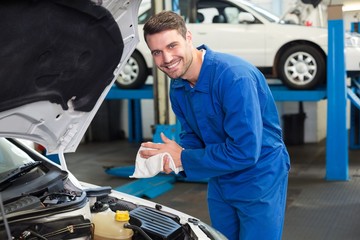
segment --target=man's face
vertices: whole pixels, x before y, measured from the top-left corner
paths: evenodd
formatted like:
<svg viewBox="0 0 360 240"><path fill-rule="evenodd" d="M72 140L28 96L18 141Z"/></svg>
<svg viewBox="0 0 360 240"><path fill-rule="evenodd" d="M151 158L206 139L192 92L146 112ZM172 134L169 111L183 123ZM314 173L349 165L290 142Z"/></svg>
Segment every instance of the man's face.
<svg viewBox="0 0 360 240"><path fill-rule="evenodd" d="M171 78L182 78L186 79L186 74L191 64L193 59L192 52L192 47L191 36L190 32L187 32L185 40L176 30L168 30L155 34L147 35L146 40L147 40L147 44L152 54L155 63L157 67Z"/></svg>

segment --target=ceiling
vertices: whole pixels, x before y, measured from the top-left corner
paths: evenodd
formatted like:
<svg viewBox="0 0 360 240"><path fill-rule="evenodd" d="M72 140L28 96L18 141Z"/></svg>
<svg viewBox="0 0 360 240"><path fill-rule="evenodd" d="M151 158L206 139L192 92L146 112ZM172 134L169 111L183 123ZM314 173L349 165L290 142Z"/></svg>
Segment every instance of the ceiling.
<svg viewBox="0 0 360 240"><path fill-rule="evenodd" d="M343 5L343 10L344 12L351 11L360 11L360 1L358 0L327 0L326 2L330 5Z"/></svg>

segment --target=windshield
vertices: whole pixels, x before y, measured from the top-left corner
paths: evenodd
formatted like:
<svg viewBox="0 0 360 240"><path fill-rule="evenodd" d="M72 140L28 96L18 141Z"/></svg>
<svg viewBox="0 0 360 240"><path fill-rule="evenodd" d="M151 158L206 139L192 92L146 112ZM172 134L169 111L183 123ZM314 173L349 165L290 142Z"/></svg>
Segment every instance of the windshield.
<svg viewBox="0 0 360 240"><path fill-rule="evenodd" d="M151 2L146 0L141 2L143 3L140 6L138 20L138 24L145 24L145 23L150 17L152 13L151 8Z"/></svg>
<svg viewBox="0 0 360 240"><path fill-rule="evenodd" d="M24 164L34 162L26 153L4 138L0 138L0 174L4 173L8 171L24 165Z"/></svg>
<svg viewBox="0 0 360 240"><path fill-rule="evenodd" d="M265 18L270 22L279 22L280 20L280 18L273 13L269 12L269 11L262 8L247 1L241 1L241 3L242 3L248 7L252 9L258 14Z"/></svg>

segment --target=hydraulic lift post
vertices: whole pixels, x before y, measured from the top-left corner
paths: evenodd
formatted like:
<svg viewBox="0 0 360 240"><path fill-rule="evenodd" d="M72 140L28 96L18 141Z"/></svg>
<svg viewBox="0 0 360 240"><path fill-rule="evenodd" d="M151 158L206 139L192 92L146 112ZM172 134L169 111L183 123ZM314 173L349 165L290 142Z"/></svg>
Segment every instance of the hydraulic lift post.
<svg viewBox="0 0 360 240"><path fill-rule="evenodd" d="M343 19L342 4L337 5L332 5L328 6L328 43L327 74L327 98L328 102L326 150L326 180L339 180L343 181L349 180L348 163L348 137L346 125L346 115L347 93L344 49L345 45L344 41L345 33Z"/></svg>
<svg viewBox="0 0 360 240"><path fill-rule="evenodd" d="M169 88L170 80L166 74L161 71L153 64L154 96L154 118L155 116L153 135L153 142L161 143L160 133L163 132L169 139L177 140L178 128L176 124L176 118L174 114L171 109L168 92L169 92ZM178 0L166 0L162 1L152 0L152 5L153 15L164 10L171 10L178 11Z"/></svg>

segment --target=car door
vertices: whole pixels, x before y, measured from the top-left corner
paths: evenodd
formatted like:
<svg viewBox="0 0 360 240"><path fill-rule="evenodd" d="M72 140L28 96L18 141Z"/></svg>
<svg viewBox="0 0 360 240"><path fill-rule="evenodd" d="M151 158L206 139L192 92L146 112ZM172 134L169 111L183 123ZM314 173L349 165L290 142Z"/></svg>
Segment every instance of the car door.
<svg viewBox="0 0 360 240"><path fill-rule="evenodd" d="M237 55L242 57L259 67L265 66L265 40L264 24L255 17L253 22L239 22L238 19L240 13L249 13L240 5L230 1L222 0L198 0L195 5L196 15L193 19L189 18L188 27L193 35L193 41L195 46L205 44L214 50Z"/></svg>

